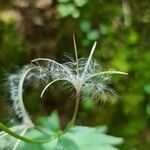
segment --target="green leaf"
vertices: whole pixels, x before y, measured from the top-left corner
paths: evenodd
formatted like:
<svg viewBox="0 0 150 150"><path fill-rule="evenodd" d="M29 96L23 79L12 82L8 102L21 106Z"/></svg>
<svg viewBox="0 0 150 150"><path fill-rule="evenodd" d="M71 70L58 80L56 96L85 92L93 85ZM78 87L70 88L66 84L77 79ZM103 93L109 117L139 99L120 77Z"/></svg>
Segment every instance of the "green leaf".
<svg viewBox="0 0 150 150"><path fill-rule="evenodd" d="M146 84L144 87L144 89L145 93L150 94L150 84Z"/></svg>
<svg viewBox="0 0 150 150"><path fill-rule="evenodd" d="M26 150L30 149L35 150L48 150L50 148L51 149L56 147L57 143L57 135L53 133L53 137L55 137L50 141L46 143L41 144L37 144L25 143L21 143L20 147L18 148L21 150ZM27 135L33 138L39 139L43 138L43 134L42 134L36 130L30 130Z"/></svg>
<svg viewBox="0 0 150 150"><path fill-rule="evenodd" d="M76 142L75 144L75 141L70 138L66 137L67 136L62 136L62 138L60 138L59 143L60 141L59 145L60 143L62 150L80 150L79 146L78 146Z"/></svg>
<svg viewBox="0 0 150 150"><path fill-rule="evenodd" d="M100 126L96 127L96 130L97 132L106 133L108 129L106 125L102 125L104 126Z"/></svg>
<svg viewBox="0 0 150 150"><path fill-rule="evenodd" d="M68 3L70 4L59 4L57 7L58 12L61 18L62 17L63 18L71 15L71 16L75 18L79 17L80 13L73 3Z"/></svg>
<svg viewBox="0 0 150 150"><path fill-rule="evenodd" d="M91 150L91 149L98 150L116 150L118 149L114 146L121 144L123 141L123 139L105 134L106 130L107 132L107 127L105 126L99 126L95 128L94 127L80 126L75 126L71 128L70 128L66 133L58 135L58 133L56 138L49 142L41 145L39 146L41 150L50 150L48 149L54 150L58 149L59 150L84 150L82 149ZM50 130L54 131L59 130L58 112L54 111L49 118L44 117L40 120L42 125ZM38 145L33 145L33 148L32 148L31 144L28 143L23 150L27 149L36 149L36 146ZM39 135L36 136L36 133L34 133L34 138L39 138ZM41 135L40 138L42 138Z"/></svg>
<svg viewBox="0 0 150 150"><path fill-rule="evenodd" d="M122 143L124 139L116 137L108 135L107 135L100 130L100 128L96 129L97 128L93 128L82 126L76 126L72 128L69 131L65 136L71 139L82 149L91 150L91 149L104 150L116 150L115 145L118 145Z"/></svg>
<svg viewBox="0 0 150 150"><path fill-rule="evenodd" d="M85 150L83 149L89 150L93 149L94 150L116 150L118 149L114 146L121 144L123 141L123 139L105 134L106 130L107 132L107 127L105 126L99 126L95 128L94 127L80 126L76 126L72 127L65 133L60 132L60 128L58 114L55 110L49 117L41 117L40 122L43 127L42 131L47 133L48 135L50 134L52 138L47 143L35 144L21 142L21 144L19 144L19 149L22 150L30 149L35 150L50 150L48 149L55 150ZM42 132L38 130L32 129L27 132L26 136L31 138L32 139L42 139L46 136Z"/></svg>
<svg viewBox="0 0 150 150"><path fill-rule="evenodd" d="M91 30L91 31L87 33L87 38L90 40L94 40L98 39L99 35L99 34L98 30Z"/></svg>
<svg viewBox="0 0 150 150"><path fill-rule="evenodd" d="M91 23L89 21L85 20L83 20L82 22L81 20L80 27L83 32L89 32L91 28Z"/></svg>
<svg viewBox="0 0 150 150"><path fill-rule="evenodd" d="M146 106L146 112L149 117L150 115L150 104L149 102Z"/></svg>
<svg viewBox="0 0 150 150"><path fill-rule="evenodd" d="M74 3L77 5L75 6L82 7L89 1L87 0L74 0Z"/></svg>
<svg viewBox="0 0 150 150"><path fill-rule="evenodd" d="M39 122L42 127L49 129L55 132L58 132L60 128L59 118L58 115L57 111L53 111L49 117L44 117L40 118Z"/></svg>

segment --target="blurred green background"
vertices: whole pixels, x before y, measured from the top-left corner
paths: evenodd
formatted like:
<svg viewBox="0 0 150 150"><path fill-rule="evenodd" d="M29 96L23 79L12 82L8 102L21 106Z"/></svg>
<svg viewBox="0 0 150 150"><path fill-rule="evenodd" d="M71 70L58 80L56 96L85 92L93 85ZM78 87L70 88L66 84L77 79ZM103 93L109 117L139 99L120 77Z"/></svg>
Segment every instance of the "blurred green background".
<svg viewBox="0 0 150 150"><path fill-rule="evenodd" d="M112 84L118 95L118 100L116 103L96 104L91 101L81 101L80 108L76 124L89 125L87 126L107 125L109 129L109 133L115 136L123 137L125 141L120 150L147 150L150 145L150 35L150 0L144 0L70 0L35 0L31 1L27 0L0 0L0 120L10 124L14 115L9 98L9 89L6 84L9 74L14 73L24 65L31 62L29 60L39 57L44 57L54 59L60 62L64 61L63 57L66 53L74 56L72 35L75 34L77 43L78 51L80 57L87 57L94 41L99 41L94 56L97 61L101 63L104 68L110 68L127 72L130 74L126 77L118 76L113 78ZM61 118L61 123L64 127L72 116L75 101L71 99L66 89L50 89L47 93L42 101L39 97L41 89L37 88L35 90L30 87L25 90L25 105L35 123L38 117L48 115L55 109L57 109Z"/></svg>

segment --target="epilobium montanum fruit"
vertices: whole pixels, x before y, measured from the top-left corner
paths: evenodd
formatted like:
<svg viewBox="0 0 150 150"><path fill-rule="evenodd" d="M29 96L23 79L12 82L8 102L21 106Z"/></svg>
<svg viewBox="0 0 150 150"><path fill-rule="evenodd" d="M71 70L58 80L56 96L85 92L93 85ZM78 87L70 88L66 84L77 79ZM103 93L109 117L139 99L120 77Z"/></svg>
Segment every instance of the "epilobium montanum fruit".
<svg viewBox="0 0 150 150"><path fill-rule="evenodd" d="M108 83L112 74L116 74L127 75L127 73L119 71L107 70L109 71L103 71L96 62L92 59L96 46L96 41L91 50L90 54L88 58L78 58L76 43L73 35L74 48L75 52L75 60L71 59L71 61L62 64L55 61L51 59L43 58L39 58L32 60L30 64L24 67L21 71L16 74L9 77L11 99L13 102L13 107L17 115L22 121L20 125L9 128L7 128L4 124L0 123L0 129L3 130L0 134L0 139L4 144L9 139L13 144L13 150L17 149L18 146L21 140L26 142L35 143L43 143L51 141L56 136L52 136L47 133L47 139L37 140L28 138L24 136L28 129L35 127L28 114L25 108L23 101L23 89L25 81L31 81L33 78L44 83L45 87L41 93L41 98L48 88L53 84L58 81L64 81L64 83L69 82L75 88L76 92L76 102L73 116L70 122L66 128L63 132L60 131L63 135L69 128L73 126L75 122L78 110L79 103L81 98L81 92L83 96L85 93L89 96L91 96L91 99L96 98L102 100L106 100L107 93L111 94L114 91L108 87ZM17 139L14 143L14 136ZM46 134L44 131L40 130L42 133ZM60 137L60 132L59 135Z"/></svg>

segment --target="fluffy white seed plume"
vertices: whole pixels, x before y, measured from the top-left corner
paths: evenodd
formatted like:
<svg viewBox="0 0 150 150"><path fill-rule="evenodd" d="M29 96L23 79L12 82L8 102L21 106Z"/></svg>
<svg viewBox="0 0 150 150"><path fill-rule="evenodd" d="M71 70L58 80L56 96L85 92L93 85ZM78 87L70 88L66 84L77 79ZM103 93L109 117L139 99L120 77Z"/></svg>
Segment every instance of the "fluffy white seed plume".
<svg viewBox="0 0 150 150"><path fill-rule="evenodd" d="M13 108L18 118L20 118L22 120L22 124L29 126L27 127L32 127L33 125L33 124L25 108L23 101L23 94L24 82L27 76L29 80L29 78L28 74L34 69L36 68L32 65L27 65L29 66L26 66L20 71L16 74L12 75L9 77L10 89L10 97L13 104ZM31 74L30 77L31 79Z"/></svg>
<svg viewBox="0 0 150 150"><path fill-rule="evenodd" d="M16 74L14 74L9 77L10 93L10 98L12 102L12 106L17 116L21 121L21 123L12 127L10 127L10 131L11 130L22 136L26 133L28 129L34 127L34 125L31 120L28 113L27 112L24 105L23 100L23 92L24 84L26 77L29 81L34 74L33 70L38 69L37 66L31 65L27 65L29 66L26 66L20 71ZM12 150L16 150L18 147L21 141L20 140L15 138L11 136L7 133L3 131L1 131L0 134L0 149L11 148Z"/></svg>
<svg viewBox="0 0 150 150"><path fill-rule="evenodd" d="M33 79L40 82L44 83L45 87L44 87L42 92L41 93L41 97L42 97L47 89L53 84L58 81L62 81L71 83L71 85L75 88L76 92L76 94L80 94L82 93L92 98L103 99L105 100L107 95L113 93L113 90L111 89L107 86L111 78L112 73L113 74L120 74L127 75L127 73L119 71L114 71L110 70L106 71L102 71L102 70L101 66L94 61L92 59L96 46L96 41L94 44L92 48L90 53L89 58L80 58L79 60L78 56L76 44L74 36L73 37L74 46L75 52L75 60L71 59L70 58L71 61L61 64L51 59L45 58L39 58L32 60L30 65L24 67L21 71L16 74L9 77L10 89L11 99L13 103L13 107L15 111L17 116L22 119L22 123L20 125L12 127L11 129L21 135L24 135L28 129L34 127L34 125L31 120L25 108L23 101L23 95L24 83L30 81ZM0 141L6 141L10 141L10 143L15 143L13 149L13 150L17 149L18 146L20 142L20 140L16 139L13 138L6 133L4 132L0 132ZM6 143L7 146L7 142Z"/></svg>
<svg viewBox="0 0 150 150"><path fill-rule="evenodd" d="M108 92L113 94L112 90L107 85L110 80L110 75L115 74L120 74L127 75L127 73L119 71L114 71L110 70L106 71L102 71L101 67L95 62L92 59L96 46L96 41L94 44L92 48L88 59L84 58L82 58L78 59L78 57L76 45L75 38L73 37L75 52L75 54L76 60L69 59L72 60L72 61L61 64L53 60L45 58L39 58L32 60L33 63L37 63L41 68L44 68L40 71L46 71L47 76L43 76L43 80L47 81L48 84L46 85L41 94L41 98L42 97L47 89L53 84L58 81L63 81L71 83L72 85L76 90L77 94L81 93L84 90L82 89L87 90L93 94L92 98L93 97L97 95L100 99L100 95L105 95L101 97L107 96L104 94Z"/></svg>

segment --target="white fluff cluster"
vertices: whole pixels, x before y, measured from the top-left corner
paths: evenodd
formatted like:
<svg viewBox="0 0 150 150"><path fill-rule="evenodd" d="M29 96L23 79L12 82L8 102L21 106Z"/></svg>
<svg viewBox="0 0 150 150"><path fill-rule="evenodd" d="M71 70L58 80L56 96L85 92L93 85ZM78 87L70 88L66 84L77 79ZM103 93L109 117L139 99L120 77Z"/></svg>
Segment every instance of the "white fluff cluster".
<svg viewBox="0 0 150 150"><path fill-rule="evenodd" d="M31 74L30 76L28 75L29 71L34 67L31 65L27 65L29 66L26 66L20 71L16 74L14 74L9 77L10 97L11 100L13 105L13 108L17 117L21 119L23 124L30 126L28 127L33 126L33 125L32 121L31 121L29 116L25 108L23 101L23 94L24 82L27 76L28 80L31 78Z"/></svg>
<svg viewBox="0 0 150 150"><path fill-rule="evenodd" d="M70 59L72 61L61 64L53 60L45 58L39 58L32 60L32 62L41 68L39 74L36 75L46 83L47 83L41 94L41 98L42 97L46 90L53 84L58 81L70 82L75 89L77 94L88 93L84 96L91 95L91 98L96 97L97 99L101 99L106 100L107 93L108 94L114 93L112 89L107 86L110 80L112 74L126 74L126 73L118 71L110 71L112 70L106 71L102 71L100 64L99 66L94 60L93 62L92 58L96 45L96 41L93 46L90 54L88 59L84 58L80 58L79 60L77 56L76 55L76 60Z"/></svg>
<svg viewBox="0 0 150 150"><path fill-rule="evenodd" d="M43 82L45 86L42 92L41 93L41 97L42 97L46 90L53 84L58 81L62 81L71 83L72 85L76 90L76 94L86 94L86 96L90 96L91 98L95 98L99 99L103 98L106 99L106 95L109 93L113 93L113 90L109 88L107 86L110 80L111 74L126 74L126 73L118 71L102 71L101 67L94 60L93 62L92 58L96 45L96 41L94 44L92 48L88 59L84 58L82 58L78 59L78 56L76 47L75 38L74 40L75 54L76 58L75 60L71 59L71 61L62 64L55 61L51 59L44 58L40 58L34 59L30 65L24 67L21 71L16 74L9 77L10 89L11 99L13 103L13 107L16 113L16 115L22 119L22 121L21 125L10 128L14 131L19 133L20 135L24 135L26 131L30 128L34 127L34 126L25 108L23 101L23 95L24 83L28 81L31 81L33 77L34 78L38 81L42 81ZM8 139L8 134L4 132L0 132L0 141L6 142ZM15 146L14 144L13 150L14 150L18 147L20 140L16 139L17 140ZM10 141L15 138L10 137Z"/></svg>
<svg viewBox="0 0 150 150"><path fill-rule="evenodd" d="M31 71L36 68L32 65L27 65L29 66L26 66L20 71L16 74L11 75L9 78L10 92L10 96L12 103L13 108L18 118L20 118L22 122L18 125L16 125L10 128L10 130L11 130L22 136L26 133L28 129L34 127L34 125L31 120L25 108L23 101L23 91L24 83L27 76L28 81L31 77L30 72ZM18 147L21 141L20 140L15 138L11 136L7 133L3 131L1 131L0 134L0 149L4 149L8 148L9 149L16 150Z"/></svg>

